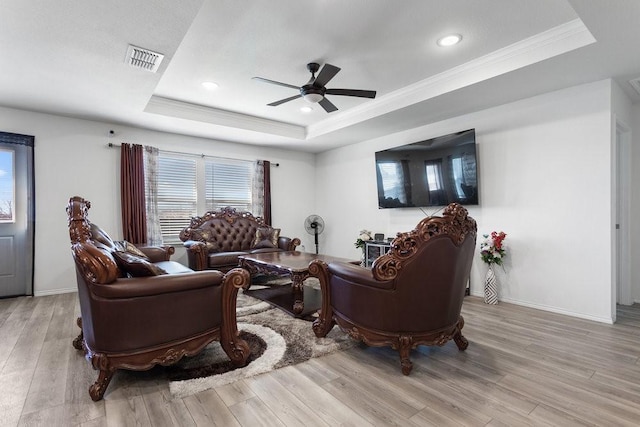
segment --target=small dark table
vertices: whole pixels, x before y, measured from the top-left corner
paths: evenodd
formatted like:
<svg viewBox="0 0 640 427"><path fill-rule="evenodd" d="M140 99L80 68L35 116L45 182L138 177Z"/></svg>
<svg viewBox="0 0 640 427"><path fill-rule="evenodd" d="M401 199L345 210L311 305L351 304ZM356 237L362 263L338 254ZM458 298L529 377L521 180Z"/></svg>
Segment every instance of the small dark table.
<svg viewBox="0 0 640 427"><path fill-rule="evenodd" d="M321 305L321 291L309 288L304 293L303 284L304 280L310 277L308 267L310 262L318 259L327 263L338 261L358 264L361 262L352 260L330 256L295 251L275 252L239 256L239 266L249 271L252 275L259 273L286 275L290 276L292 283L292 291L283 292L282 289L271 292L261 298L267 302L279 307L295 317L305 317L317 311Z"/></svg>

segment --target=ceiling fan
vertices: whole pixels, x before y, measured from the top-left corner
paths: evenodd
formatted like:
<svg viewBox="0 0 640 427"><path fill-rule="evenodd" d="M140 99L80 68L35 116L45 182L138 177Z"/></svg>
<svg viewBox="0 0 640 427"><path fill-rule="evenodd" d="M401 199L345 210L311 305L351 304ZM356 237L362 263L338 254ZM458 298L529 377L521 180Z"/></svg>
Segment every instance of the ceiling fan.
<svg viewBox="0 0 640 427"><path fill-rule="evenodd" d="M339 109L324 96L327 95L334 95L360 97L373 99L376 95L376 91L351 89L327 89L325 86L341 69L330 64L325 64L320 71L316 78L315 74L320 69L320 65L314 62L307 64L307 68L312 75L309 81L304 86L297 86L268 79L259 77L253 77L253 79L264 82L292 88L300 91L300 94L267 104L269 106L277 106L301 97L307 101L313 103L319 103L328 114Z"/></svg>

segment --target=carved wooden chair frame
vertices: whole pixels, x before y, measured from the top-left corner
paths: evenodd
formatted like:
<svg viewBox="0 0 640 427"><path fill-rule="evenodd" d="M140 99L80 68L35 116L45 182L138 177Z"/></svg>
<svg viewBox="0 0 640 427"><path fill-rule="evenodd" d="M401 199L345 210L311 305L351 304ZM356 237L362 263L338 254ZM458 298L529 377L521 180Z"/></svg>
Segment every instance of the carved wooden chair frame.
<svg viewBox="0 0 640 427"><path fill-rule="evenodd" d="M399 334L369 329L361 325L357 325L333 310L329 288L329 276L328 265L322 261L316 260L309 265L309 273L321 281L322 303L319 317L315 320L312 327L317 338L326 336L335 324L354 339L365 343L370 346L389 346L399 351L402 373L408 376L413 366L409 356L411 350L420 345L432 345L443 346L452 338L460 351L464 351L468 346L468 342L461 332L464 325L464 320L462 314L455 325L440 330L418 333ZM469 235L475 240L477 227L475 220L468 216L467 210L459 204L450 204L443 212L442 217L426 217L411 231L398 234L391 244L391 249L373 262L372 273L376 280L385 281L394 280L402 269L404 264L416 256L419 248L433 237L447 234L457 246L461 245Z"/></svg>
<svg viewBox="0 0 640 427"><path fill-rule="evenodd" d="M244 270L237 268L225 274L222 284L222 321L220 326L205 332L179 340L160 344L154 347L131 352L113 353L103 353L94 351L87 345L82 332L82 320L79 316L76 322L81 331L78 337L73 340L73 347L84 352L86 358L91 361L93 368L99 371L98 379L90 386L89 391L92 400L97 401L102 398L114 374L118 369L139 370L147 370L156 365L168 366L177 362L183 357L197 354L213 341L219 341L225 352L235 366L244 366L250 353L249 345L238 336L236 317L236 302L238 290L250 282L249 274ZM87 283L110 283L117 280L119 274L115 263L109 261L107 255L92 243L88 213L91 203L77 196L70 200L67 210L72 253L82 276Z"/></svg>

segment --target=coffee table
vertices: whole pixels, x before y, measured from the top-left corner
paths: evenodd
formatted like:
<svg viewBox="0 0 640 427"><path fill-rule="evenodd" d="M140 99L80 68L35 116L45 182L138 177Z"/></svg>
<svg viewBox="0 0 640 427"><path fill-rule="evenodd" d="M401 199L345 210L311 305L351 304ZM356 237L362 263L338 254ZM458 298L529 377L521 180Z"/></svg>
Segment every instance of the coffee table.
<svg viewBox="0 0 640 427"><path fill-rule="evenodd" d="M274 252L245 255L239 257L239 266L247 270L253 275L260 273L286 275L291 277L292 291L279 289L263 293L261 299L284 310L295 317L305 317L317 311L321 305L321 291L310 288L305 293L303 282L310 277L308 267L310 262L314 260L321 260L327 263L338 261L358 264L361 262L343 258L296 251L287 251L283 252Z"/></svg>

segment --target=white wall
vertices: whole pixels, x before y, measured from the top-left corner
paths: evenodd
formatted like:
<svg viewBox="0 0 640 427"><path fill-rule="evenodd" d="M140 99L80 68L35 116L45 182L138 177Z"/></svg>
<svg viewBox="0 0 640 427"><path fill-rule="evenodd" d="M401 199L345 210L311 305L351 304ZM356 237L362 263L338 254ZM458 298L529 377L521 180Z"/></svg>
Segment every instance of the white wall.
<svg viewBox="0 0 640 427"><path fill-rule="evenodd" d="M539 96L323 153L317 157L316 172L317 212L325 218L326 230L321 237L322 252L357 259L361 255L353 245L359 230L364 228L389 235L412 229L424 215L419 209L377 209L377 198L374 153L378 150L470 128L476 128L479 162L480 205L468 209L478 223L479 237L494 230L507 232L507 256L504 272L498 267L499 295L501 300L604 322L613 321L611 294L611 81L606 80ZM481 295L486 267L477 256L472 269L471 287L473 295Z"/></svg>
<svg viewBox="0 0 640 427"><path fill-rule="evenodd" d="M269 160L281 166L272 168L272 207L273 225L282 229L281 235L303 238L307 248L312 246L303 227L303 222L314 202L313 192L308 190L315 187L313 168L315 162L314 155L246 145L229 143L90 121L4 108L0 108L0 130L36 136L34 149L36 204L34 290L36 296L76 290L76 281L70 246L65 208L70 196L79 195L91 201L90 219L116 239L122 238L120 210L119 149L106 147L109 142L118 143L124 142L154 146L167 150L250 160L261 159ZM186 257L182 248L177 248L176 255L172 259L186 263ZM116 132L113 138L108 137L110 128Z"/></svg>

